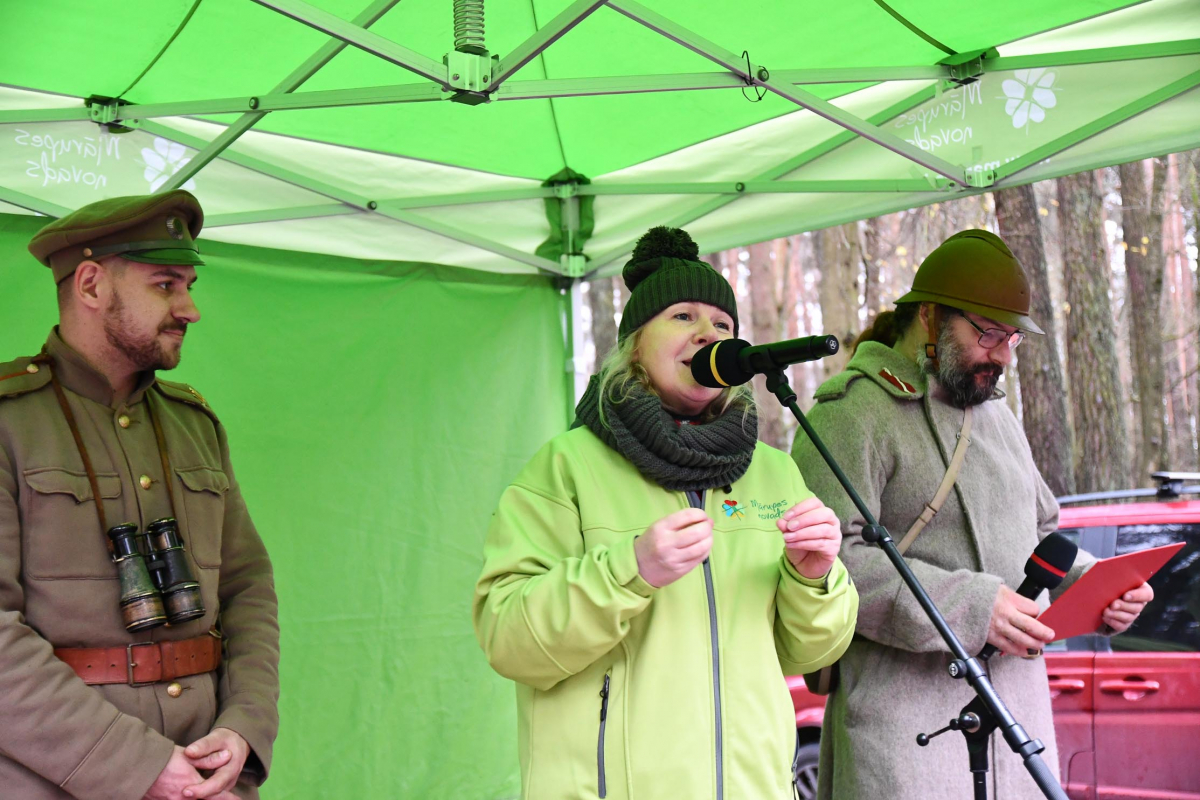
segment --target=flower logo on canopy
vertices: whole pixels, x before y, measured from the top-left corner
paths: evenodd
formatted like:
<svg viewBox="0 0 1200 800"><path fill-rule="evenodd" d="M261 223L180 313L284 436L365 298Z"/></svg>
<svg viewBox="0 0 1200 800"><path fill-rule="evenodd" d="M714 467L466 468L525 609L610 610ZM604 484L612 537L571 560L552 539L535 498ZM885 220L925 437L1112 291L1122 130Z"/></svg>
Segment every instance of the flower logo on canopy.
<svg viewBox="0 0 1200 800"><path fill-rule="evenodd" d="M188 150L182 145L156 136L153 148L142 148L141 153L145 163L144 177L150 184L150 192L154 194L172 176L190 162L190 158L186 156ZM189 179L181 188L191 190L196 190L194 179Z"/></svg>
<svg viewBox="0 0 1200 800"><path fill-rule="evenodd" d="M1057 101L1053 86L1056 74L1043 68L1038 69L1018 70L1013 73L1014 77L1002 81L1002 89L1007 99L1005 111L1012 118L1014 128L1027 128L1030 121L1040 123L1045 119L1045 111L1056 106Z"/></svg>

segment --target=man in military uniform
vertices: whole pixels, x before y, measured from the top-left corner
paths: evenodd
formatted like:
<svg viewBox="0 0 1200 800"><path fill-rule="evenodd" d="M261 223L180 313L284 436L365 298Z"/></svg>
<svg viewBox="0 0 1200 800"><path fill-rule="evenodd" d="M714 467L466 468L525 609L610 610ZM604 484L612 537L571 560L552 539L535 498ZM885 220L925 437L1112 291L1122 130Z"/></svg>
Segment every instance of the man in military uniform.
<svg viewBox="0 0 1200 800"><path fill-rule="evenodd" d="M969 230L951 236L922 262L911 289L861 337L845 371L822 384L808 418L874 515L906 549L904 556L969 653L976 654L988 643L1002 651L986 665L994 686L1029 733L1045 742L1044 763L1058 771L1047 671L1040 652L1056 635L1036 618L1044 605L1016 593L1028 558L1041 539L1057 529L1058 505L1035 465L1023 430L996 385L1025 333L1043 333L1029 314L1030 288L1021 266L1000 238L985 230ZM863 520L807 436L798 435L792 450L808 485L841 518L844 537L840 556L858 585L861 599L855 639L839 663L840 683L829 699L821 741L818 798L971 797L972 785L964 743L958 735L940 736L921 749L912 744L916 733L941 728L975 695L968 685L948 679L946 669L953 656L881 550L862 539ZM999 734L993 734L989 797L1039 799L1042 794ZM1107 633L1126 630L1153 594L1145 583L1113 602L1103 615ZM960 444L966 451L943 506L935 500ZM1082 550L1058 591L1064 590L1095 560Z"/></svg>
<svg viewBox="0 0 1200 800"><path fill-rule="evenodd" d="M94 203L48 225L35 235L28 249L54 273L61 316L40 354L0 365L0 718L0 796L33 800L71 797L100 800L254 797L267 775L278 724L278 607L269 557L251 521L231 466L225 429L199 393L187 385L160 380L154 371L176 367L187 329L200 315L189 293L201 261L195 241L204 218L197 200L183 190L156 196L115 198ZM144 532L152 520L175 517L204 611L195 619L130 633L121 610L122 587L107 530L128 521Z"/></svg>

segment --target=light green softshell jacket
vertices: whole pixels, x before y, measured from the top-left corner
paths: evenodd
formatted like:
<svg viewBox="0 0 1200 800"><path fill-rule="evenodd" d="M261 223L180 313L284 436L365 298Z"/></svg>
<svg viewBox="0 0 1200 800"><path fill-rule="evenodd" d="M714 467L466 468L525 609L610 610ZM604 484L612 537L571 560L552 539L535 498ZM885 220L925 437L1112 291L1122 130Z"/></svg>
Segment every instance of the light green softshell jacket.
<svg viewBox="0 0 1200 800"><path fill-rule="evenodd" d="M488 532L483 572L477 584L473 610L476 633L492 667L517 683L519 746L523 799L606 798L613 800L754 800L791 797L790 767L795 739L794 714L783 675L810 672L835 661L850 645L859 598L840 560L824 580L803 580L786 560L776 520L791 506L811 496L789 456L759 442L747 473L730 488L705 492L705 508L715 523L711 558L674 583L656 590L640 577L632 542L654 522L690 505L686 493L667 491L643 477L630 462L583 427L555 437L542 448L503 495Z"/></svg>

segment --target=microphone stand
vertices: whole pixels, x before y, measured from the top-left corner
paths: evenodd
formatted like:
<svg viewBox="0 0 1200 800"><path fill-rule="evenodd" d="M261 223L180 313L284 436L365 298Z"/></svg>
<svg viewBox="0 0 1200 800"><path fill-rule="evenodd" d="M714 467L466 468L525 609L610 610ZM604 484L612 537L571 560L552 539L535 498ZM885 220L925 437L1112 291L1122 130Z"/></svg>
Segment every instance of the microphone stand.
<svg viewBox="0 0 1200 800"><path fill-rule="evenodd" d="M1012 751L1022 758L1025 767L1045 797L1051 800L1069 800L1056 778L1039 755L1046 748L1040 740L1031 738L1012 715L996 691L978 659L967 654L963 646L896 547L888 531L878 523L797 405L797 398L781 368L765 369L766 386L795 417L859 511L866 523L862 530L863 540L881 547L955 657L947 669L951 678L964 679L975 690L976 696L948 726L930 735L921 734L916 738L919 745L926 746L930 739L949 730L960 730L966 739L975 800L987 800L988 743L992 732L999 726Z"/></svg>

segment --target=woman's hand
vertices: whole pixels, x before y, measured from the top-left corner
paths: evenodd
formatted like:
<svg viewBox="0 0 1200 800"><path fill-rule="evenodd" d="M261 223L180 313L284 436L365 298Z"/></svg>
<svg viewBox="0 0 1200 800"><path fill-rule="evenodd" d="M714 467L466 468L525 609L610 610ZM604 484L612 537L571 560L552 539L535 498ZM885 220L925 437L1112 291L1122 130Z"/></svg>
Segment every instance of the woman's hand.
<svg viewBox="0 0 1200 800"><path fill-rule="evenodd" d="M711 550L713 522L702 509L689 508L671 514L657 521L635 540L634 548L641 577L652 586L659 588L678 580L706 558Z"/></svg>
<svg viewBox="0 0 1200 800"><path fill-rule="evenodd" d="M827 507L815 496L792 507L777 520L777 525L783 534L786 555L793 566L802 577L815 580L824 577L830 570L839 552L842 536L840 523L833 511Z"/></svg>

